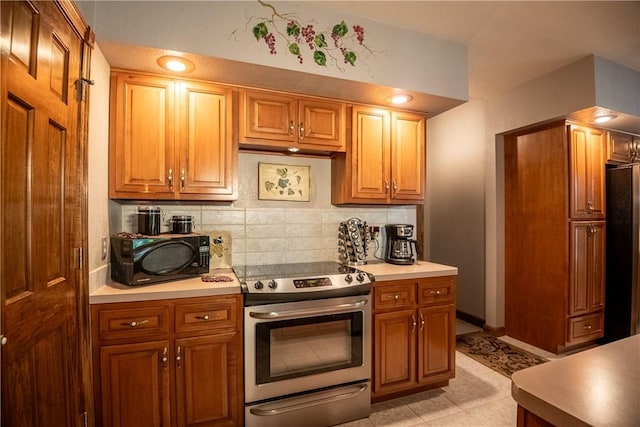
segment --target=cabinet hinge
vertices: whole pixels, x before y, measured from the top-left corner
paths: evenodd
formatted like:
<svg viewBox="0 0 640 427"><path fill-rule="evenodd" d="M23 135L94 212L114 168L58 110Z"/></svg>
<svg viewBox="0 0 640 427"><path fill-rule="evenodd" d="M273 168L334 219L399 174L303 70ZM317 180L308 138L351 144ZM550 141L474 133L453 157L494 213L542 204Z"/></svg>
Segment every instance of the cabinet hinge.
<svg viewBox="0 0 640 427"><path fill-rule="evenodd" d="M76 84L77 100L80 101L84 101L86 98L86 86L89 85L94 85L96 81L86 78L80 78L76 80Z"/></svg>
<svg viewBox="0 0 640 427"><path fill-rule="evenodd" d="M84 248L81 247L77 248L77 268L78 270L82 270L83 268L83 249Z"/></svg>

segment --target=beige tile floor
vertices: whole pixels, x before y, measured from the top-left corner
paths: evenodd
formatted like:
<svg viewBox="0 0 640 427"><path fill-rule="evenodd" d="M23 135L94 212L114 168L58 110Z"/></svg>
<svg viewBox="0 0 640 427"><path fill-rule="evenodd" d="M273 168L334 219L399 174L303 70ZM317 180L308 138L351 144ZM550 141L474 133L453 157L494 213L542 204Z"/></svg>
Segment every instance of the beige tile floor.
<svg viewBox="0 0 640 427"><path fill-rule="evenodd" d="M448 386L372 405L371 415L367 418L339 425L343 427L429 427L435 426L512 427L516 425L516 413L517 405L510 395L511 380L506 377L477 362L460 352L456 352L456 376L450 381ZM514 345L544 357L557 358L558 356L508 337L499 337ZM458 319L457 324L457 334L482 330Z"/></svg>

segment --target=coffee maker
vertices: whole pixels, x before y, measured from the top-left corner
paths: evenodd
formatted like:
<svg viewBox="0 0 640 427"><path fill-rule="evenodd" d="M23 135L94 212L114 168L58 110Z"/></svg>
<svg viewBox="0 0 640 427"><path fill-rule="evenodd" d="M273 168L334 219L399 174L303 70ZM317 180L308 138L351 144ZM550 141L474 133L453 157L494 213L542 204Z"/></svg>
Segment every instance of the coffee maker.
<svg viewBox="0 0 640 427"><path fill-rule="evenodd" d="M414 264L417 250L417 241L412 239L413 233L413 225L405 224L385 224L386 236L386 240L385 261L392 264L407 265Z"/></svg>

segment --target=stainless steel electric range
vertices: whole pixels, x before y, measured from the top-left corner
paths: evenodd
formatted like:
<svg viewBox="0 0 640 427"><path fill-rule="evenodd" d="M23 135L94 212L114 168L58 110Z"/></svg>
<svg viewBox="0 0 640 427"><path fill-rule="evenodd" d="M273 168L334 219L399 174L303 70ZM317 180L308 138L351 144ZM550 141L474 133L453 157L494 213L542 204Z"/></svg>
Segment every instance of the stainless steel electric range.
<svg viewBox="0 0 640 427"><path fill-rule="evenodd" d="M374 278L366 272L335 262L305 263L233 267L241 283L245 299L244 319L245 387L245 427L263 427L297 425L324 427L366 417L370 414L371 338L372 333L370 291Z"/></svg>

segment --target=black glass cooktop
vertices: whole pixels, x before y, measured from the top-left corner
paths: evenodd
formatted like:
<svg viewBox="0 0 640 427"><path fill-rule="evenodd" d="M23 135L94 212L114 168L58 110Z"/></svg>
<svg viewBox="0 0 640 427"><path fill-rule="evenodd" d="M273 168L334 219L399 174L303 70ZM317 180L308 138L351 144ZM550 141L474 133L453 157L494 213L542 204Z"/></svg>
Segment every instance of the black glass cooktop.
<svg viewBox="0 0 640 427"><path fill-rule="evenodd" d="M339 275L358 272L356 268L335 262L313 262L311 263L295 263L285 264L263 265L234 266L233 269L240 282L245 282L249 280L282 279L289 278L305 277Z"/></svg>

